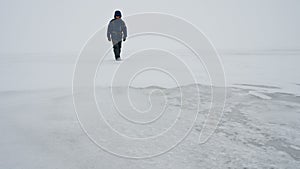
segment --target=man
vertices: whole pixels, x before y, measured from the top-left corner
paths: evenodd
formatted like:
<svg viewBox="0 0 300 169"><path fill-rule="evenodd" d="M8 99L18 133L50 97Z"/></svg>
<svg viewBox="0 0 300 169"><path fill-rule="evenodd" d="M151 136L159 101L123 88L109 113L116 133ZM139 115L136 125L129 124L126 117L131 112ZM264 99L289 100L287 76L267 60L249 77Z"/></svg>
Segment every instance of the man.
<svg viewBox="0 0 300 169"><path fill-rule="evenodd" d="M120 56L121 50L122 40L125 41L127 37L127 28L124 21L121 19L122 15L120 11L116 10L114 15L114 19L112 19L109 23L107 31L107 35L108 41L112 41L113 45L113 49L116 61L120 61L121 60Z"/></svg>

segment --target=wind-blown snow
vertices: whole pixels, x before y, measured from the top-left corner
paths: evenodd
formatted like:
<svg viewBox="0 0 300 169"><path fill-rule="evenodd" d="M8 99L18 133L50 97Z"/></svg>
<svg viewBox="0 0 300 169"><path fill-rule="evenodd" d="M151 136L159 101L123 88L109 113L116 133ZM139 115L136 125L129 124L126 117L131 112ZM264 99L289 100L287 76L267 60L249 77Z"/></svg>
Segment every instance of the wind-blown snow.
<svg viewBox="0 0 300 169"><path fill-rule="evenodd" d="M267 95L272 99L264 99L251 95L248 90L237 88L228 88L228 99L223 118L219 127L209 141L204 144L198 144L198 139L209 104L209 99L205 94L209 94L209 87L199 86L202 92L201 105L197 120L191 132L183 142L169 152L158 157L142 160L129 160L114 156L103 151L97 146L91 142L80 128L74 112L70 91L65 89L50 89L46 90L1 92L1 145L1 168L99 168L222 168L273 168L295 168L300 165L300 135L299 131L300 121L299 115L300 111L300 97L289 94L275 93ZM114 112L105 112L106 119L111 122L113 127L117 128L120 132L133 136L149 135L162 129L157 126L148 132L142 132L143 129L122 125L120 118L114 118ZM180 104L180 96L176 95L176 89L160 89L165 93L168 98L170 110L176 110ZM107 132L107 136L100 136L103 140L102 144L116 151L124 151L110 146L115 146L116 142ZM182 108L184 113L193 113L196 108L192 98L183 102ZM142 153L146 154L154 150L146 148L154 145L148 145L139 150L129 149L124 150L129 154ZM136 93L141 94L140 98L146 97L149 91L156 88L146 88L142 89L131 89ZM110 96L103 93L109 93L110 88L97 88L100 98L104 99ZM188 94L194 91L195 85L182 87L183 94ZM160 141L155 146L165 147L169 144L168 140ZM127 88L119 88L119 96L125 95ZM182 132L173 133L175 139ZM157 97L159 93L154 93L153 98ZM172 118L167 116L166 120ZM135 145L126 145L130 147Z"/></svg>
<svg viewBox="0 0 300 169"><path fill-rule="evenodd" d="M170 136L175 139L188 130L189 115L197 110L196 100L200 98L200 110L196 113L198 117L188 136L176 147L163 155L148 159L138 160L133 160L117 157L104 151L92 142L82 130L74 112L72 96L71 83L75 59L70 62L68 58L55 56L49 57L43 56L49 60L40 59L36 56L26 56L26 60L18 57L2 57L0 72L2 80L0 96L0 168L75 168L150 168L264 168L297 168L300 164L300 100L299 93L300 83L298 61L298 54L284 56L272 55L222 55L228 85L227 90L227 98L223 116L218 128L209 140L204 144L199 144L198 139L210 104L210 87L205 85L188 84L180 87L187 99L181 103L177 88L166 88L157 84L149 84L150 87L140 86L137 80L135 87L130 87L135 106L145 111L149 106L149 93L154 90L160 92L153 92L151 96L153 108L158 108L166 101L168 107L162 116L163 122L158 122L156 126L151 128L137 128L132 125L126 125L111 107L112 103L107 99L111 97L110 86L96 86L96 97L104 112L105 117L118 131L130 136L139 137L150 136L161 131L168 126L170 121L174 120L172 113L181 108L183 112L180 125ZM146 155L157 149L148 149L154 146L158 149L168 147L171 141L166 139L135 149L122 149L114 145L122 144L119 140L115 140L109 131L104 130L99 137L103 139L101 143L112 151L127 153L131 155L142 154ZM120 86L113 89L118 91L115 96L119 98L127 97L127 86ZM105 61L106 66L114 65L113 60L109 58ZM200 88L200 97L195 97L195 87ZM167 99L160 100L162 92ZM128 141L128 147L135 147ZM146 120L141 115L138 120ZM89 102L85 110L89 111ZM134 64L139 64L129 59Z"/></svg>

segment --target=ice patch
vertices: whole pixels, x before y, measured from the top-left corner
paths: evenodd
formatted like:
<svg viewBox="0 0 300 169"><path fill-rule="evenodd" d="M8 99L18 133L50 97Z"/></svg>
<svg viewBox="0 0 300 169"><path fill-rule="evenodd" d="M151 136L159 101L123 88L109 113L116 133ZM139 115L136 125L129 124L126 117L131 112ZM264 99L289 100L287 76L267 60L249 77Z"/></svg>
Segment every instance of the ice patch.
<svg viewBox="0 0 300 169"><path fill-rule="evenodd" d="M262 93L255 91L249 91L249 94L255 96L259 98L269 100L273 98Z"/></svg>

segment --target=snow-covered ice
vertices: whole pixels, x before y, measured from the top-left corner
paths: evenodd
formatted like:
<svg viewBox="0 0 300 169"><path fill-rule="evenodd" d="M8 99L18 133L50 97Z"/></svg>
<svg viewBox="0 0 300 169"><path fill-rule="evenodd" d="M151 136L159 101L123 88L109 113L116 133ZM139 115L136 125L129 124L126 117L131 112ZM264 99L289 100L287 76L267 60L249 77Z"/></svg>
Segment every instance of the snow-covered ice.
<svg viewBox="0 0 300 169"><path fill-rule="evenodd" d="M227 81L227 97L224 113L217 129L207 142L199 144L199 138L210 104L211 87L205 84L186 84L179 87L166 87L168 81L163 82L164 85L154 84L145 85L142 80L131 87L123 86L113 87L102 85L95 87L95 97L103 115L110 126L124 135L136 138L150 137L167 129L177 119L179 110L182 110L178 123L173 129L165 133L165 137L150 141L145 144L139 142L123 141L109 129L104 121L97 126L85 126L95 128L96 133L90 133L101 146L94 144L81 128L74 109L71 85L75 58L71 56L36 56L30 55L2 56L0 70L2 82L0 96L0 168L70 168L74 169L78 168L164 168L296 168L300 166L300 78L298 73L299 53L287 54L249 54L221 54ZM148 125L134 124L122 117L113 106L111 90L113 90L121 111L128 117L146 123L158 116L161 110L165 109L161 117ZM136 156L145 156L164 151L181 139L187 133L187 137L179 144L165 153L156 157L144 159L129 159L116 156L106 151L114 152L121 155ZM129 109L133 107L121 102L128 97L128 89L132 98L134 107L146 112L136 115ZM111 67L116 66L110 56L103 62L105 71L110 71ZM92 110L88 101L81 103L86 106L87 113ZM89 118L92 122L94 117L88 117L80 113L78 117ZM127 58L123 62L139 63ZM84 89L82 93L75 93L76 97L86 94ZM223 88L219 87L212 87L216 91ZM149 105L153 111L147 112ZM197 120L192 123L196 114ZM200 89L197 97L197 89ZM183 96L180 95L180 88Z"/></svg>

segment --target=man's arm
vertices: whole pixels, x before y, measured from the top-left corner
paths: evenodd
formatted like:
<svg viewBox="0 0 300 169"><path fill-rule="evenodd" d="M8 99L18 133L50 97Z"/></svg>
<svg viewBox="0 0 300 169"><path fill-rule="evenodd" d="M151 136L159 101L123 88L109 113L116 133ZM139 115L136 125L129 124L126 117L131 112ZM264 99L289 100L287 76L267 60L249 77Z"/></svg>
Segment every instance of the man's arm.
<svg viewBox="0 0 300 169"><path fill-rule="evenodd" d="M127 37L127 28L125 23L123 20L122 25L123 39L123 41L125 41Z"/></svg>
<svg viewBox="0 0 300 169"><path fill-rule="evenodd" d="M110 22L107 29L107 37L110 42L111 40L111 22Z"/></svg>

